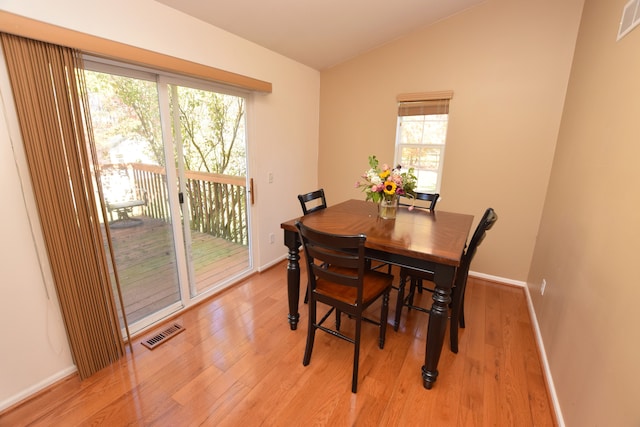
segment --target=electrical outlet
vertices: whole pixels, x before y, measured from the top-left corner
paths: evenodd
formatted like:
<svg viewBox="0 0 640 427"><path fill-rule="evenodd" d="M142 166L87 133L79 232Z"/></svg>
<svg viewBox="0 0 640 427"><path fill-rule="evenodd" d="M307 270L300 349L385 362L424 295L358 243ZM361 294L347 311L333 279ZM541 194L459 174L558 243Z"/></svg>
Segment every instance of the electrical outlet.
<svg viewBox="0 0 640 427"><path fill-rule="evenodd" d="M274 179L274 177L273 172L269 172L268 175L268 183L271 184L273 183Z"/></svg>
<svg viewBox="0 0 640 427"><path fill-rule="evenodd" d="M540 290L541 295L544 295L545 289L547 284L546 279L542 279Z"/></svg>
<svg viewBox="0 0 640 427"><path fill-rule="evenodd" d="M274 244L275 242L275 235L274 233L270 233L269 238L270 244Z"/></svg>

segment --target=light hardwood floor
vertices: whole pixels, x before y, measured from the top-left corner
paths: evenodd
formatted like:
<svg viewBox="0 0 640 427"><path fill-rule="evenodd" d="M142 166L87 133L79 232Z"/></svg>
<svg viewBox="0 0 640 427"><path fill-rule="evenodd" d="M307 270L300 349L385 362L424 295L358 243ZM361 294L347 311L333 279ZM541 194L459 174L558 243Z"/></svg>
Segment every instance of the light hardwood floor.
<svg viewBox="0 0 640 427"><path fill-rule="evenodd" d="M300 303L301 322L297 331L291 331L286 320L286 266L281 263L265 272L257 274L174 319L185 327L185 331L153 350L148 350L139 343L149 332L134 340L134 352L83 382L71 377L0 416L1 426L39 425L47 426L103 425L108 426L308 426L554 426L554 418L522 289L470 278L466 298L467 328L460 331L460 352L456 355L449 350L448 333L439 366L439 377L432 390L422 388L421 367L424 360L427 314L404 311L399 331L395 332L389 322L385 349L377 348L377 329L371 325L363 325L358 394L350 393L353 345L318 331L310 366L301 365L306 335L306 306ZM389 320L393 319L396 294L393 290ZM345 318L342 329L347 330L350 322Z"/></svg>

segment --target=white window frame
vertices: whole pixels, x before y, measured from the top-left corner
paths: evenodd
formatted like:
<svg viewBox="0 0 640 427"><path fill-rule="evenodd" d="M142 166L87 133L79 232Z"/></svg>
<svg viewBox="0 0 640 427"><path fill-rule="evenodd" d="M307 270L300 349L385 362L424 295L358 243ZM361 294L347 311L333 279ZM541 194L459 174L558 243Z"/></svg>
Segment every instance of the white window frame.
<svg viewBox="0 0 640 427"><path fill-rule="evenodd" d="M453 95L453 91L445 91L441 92L405 94L398 95L398 112L396 132L395 151L395 164L400 164L404 170L414 168L419 184L421 173L427 172L436 174L435 188L419 187L415 189L420 192L439 193L441 187L449 118L449 102ZM447 123L443 143L439 144L417 143L403 143L402 138L403 134L402 127L406 117L419 118L418 121L422 121L423 127L427 120L427 116L442 115L446 116ZM437 150L439 159L437 168L427 168L418 164L410 164L402 161L402 152L403 148L413 148ZM408 114L406 110L412 110ZM423 140L425 135L423 132Z"/></svg>

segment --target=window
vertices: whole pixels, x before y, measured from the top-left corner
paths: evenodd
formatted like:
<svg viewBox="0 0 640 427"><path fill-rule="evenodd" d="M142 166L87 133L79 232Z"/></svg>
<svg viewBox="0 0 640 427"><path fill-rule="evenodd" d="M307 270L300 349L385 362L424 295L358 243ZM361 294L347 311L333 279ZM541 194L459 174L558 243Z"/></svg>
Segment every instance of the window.
<svg viewBox="0 0 640 427"><path fill-rule="evenodd" d="M403 94L398 96L398 116L397 125L395 163L402 165L403 169L414 168L418 181L417 190L423 192L439 192L440 190L448 124L449 102L452 97L453 93L449 91L431 93Z"/></svg>

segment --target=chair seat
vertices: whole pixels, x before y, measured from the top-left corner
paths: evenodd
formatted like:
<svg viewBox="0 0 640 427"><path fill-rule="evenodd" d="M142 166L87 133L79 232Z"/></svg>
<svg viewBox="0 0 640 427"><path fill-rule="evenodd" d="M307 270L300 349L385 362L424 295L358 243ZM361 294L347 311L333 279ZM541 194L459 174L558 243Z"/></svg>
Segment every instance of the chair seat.
<svg viewBox="0 0 640 427"><path fill-rule="evenodd" d="M378 298L391 284L393 277L385 273L370 270L365 272L364 278L365 282L363 289L363 304L366 306L370 302ZM357 300L357 288L348 288L323 279L316 280L316 293L338 300L350 305L355 305ZM334 268L330 268L331 271L339 272L340 269Z"/></svg>
<svg viewBox="0 0 640 427"><path fill-rule="evenodd" d="M413 279L425 280L429 281L433 281L434 277L434 273L430 271L415 270L407 267L402 267L400 273L400 277L405 277L409 276Z"/></svg>

